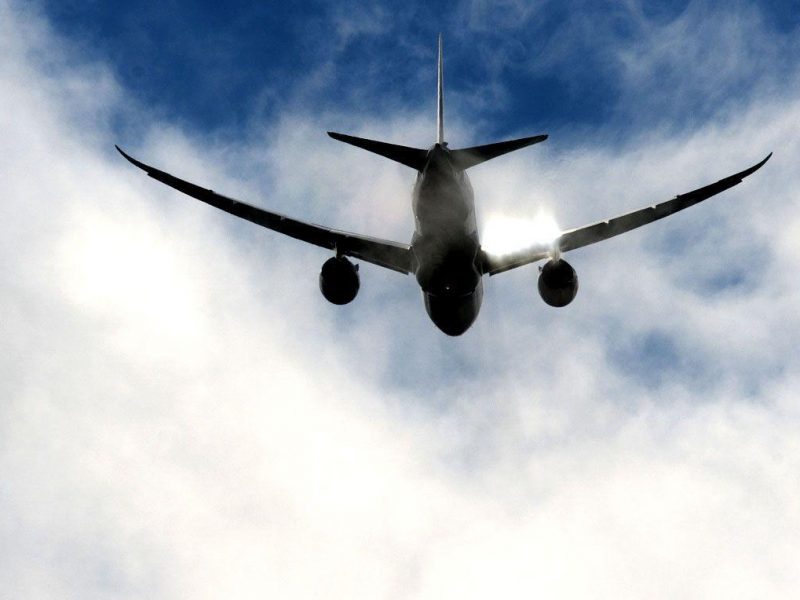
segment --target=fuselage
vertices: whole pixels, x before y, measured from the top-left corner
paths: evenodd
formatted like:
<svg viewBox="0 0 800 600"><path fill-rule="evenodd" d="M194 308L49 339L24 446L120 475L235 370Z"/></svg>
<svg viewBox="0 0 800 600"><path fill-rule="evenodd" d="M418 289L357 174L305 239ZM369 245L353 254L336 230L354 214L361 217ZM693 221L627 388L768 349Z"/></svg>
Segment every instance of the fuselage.
<svg viewBox="0 0 800 600"><path fill-rule="evenodd" d="M433 323L446 334L453 336L462 335L477 318L483 296L482 275L479 269L480 246L475 213L473 190L465 171L454 166L447 144L436 143L428 152L428 158L423 170L419 172L414 188L412 205L415 221L415 230L411 245L416 261L416 278L422 290L425 308Z"/></svg>

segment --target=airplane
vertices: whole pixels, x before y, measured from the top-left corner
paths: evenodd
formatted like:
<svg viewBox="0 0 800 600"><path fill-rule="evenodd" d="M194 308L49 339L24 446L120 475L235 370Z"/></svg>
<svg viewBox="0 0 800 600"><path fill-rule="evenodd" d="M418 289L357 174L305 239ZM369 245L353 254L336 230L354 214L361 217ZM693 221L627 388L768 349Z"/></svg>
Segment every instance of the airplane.
<svg viewBox="0 0 800 600"><path fill-rule="evenodd" d="M123 157L155 179L181 192L235 216L286 235L333 251L334 255L323 264L319 277L319 290L328 301L337 305L347 304L355 298L360 288L359 267L347 257L370 263L405 274L414 274L421 289L426 312L436 327L449 336L458 336L466 332L477 318L483 298L483 278L546 259L544 265L539 267L538 290L545 303L557 307L567 306L577 295L578 279L575 269L561 257L563 253L608 239L683 210L734 186L763 166L772 154L753 166L708 185L659 203L600 222L561 231L549 242L533 241L521 250L498 256L483 249L479 239L473 192L466 171L472 167L499 156L545 141L548 135L540 135L459 149L450 149L444 134L443 53L441 34L438 41L437 82L437 141L426 150L332 132L327 132L331 138L380 155L417 171L412 197L412 205L415 227L410 244L359 235L305 222L235 200L176 177L137 160L115 146Z"/></svg>

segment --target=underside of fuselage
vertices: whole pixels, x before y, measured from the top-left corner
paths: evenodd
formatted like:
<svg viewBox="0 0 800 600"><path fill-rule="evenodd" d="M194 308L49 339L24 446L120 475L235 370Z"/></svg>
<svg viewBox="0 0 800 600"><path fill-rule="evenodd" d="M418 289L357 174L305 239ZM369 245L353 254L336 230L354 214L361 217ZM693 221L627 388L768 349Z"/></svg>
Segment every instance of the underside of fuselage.
<svg viewBox="0 0 800 600"><path fill-rule="evenodd" d="M329 132L333 138L375 153L415 169L417 173L412 202L415 224L415 231L409 248L413 257L407 272L414 272L423 294L424 305L430 318L439 329L451 336L461 335L472 325L478 315L483 297L482 278L486 262L481 251L477 228L473 191L466 173L467 169L498 156L544 141L548 136L541 135L451 150L444 140L444 108L442 40L439 36L437 78L437 142L427 150Z"/></svg>
<svg viewBox="0 0 800 600"><path fill-rule="evenodd" d="M416 262L416 278L422 290L426 310L433 323L446 334L454 336L463 334L477 318L482 299L482 286L479 256L480 250L472 189L465 171L456 166L446 145L437 143L429 151L425 166L418 174L413 196L413 209L415 220L415 231L411 246Z"/></svg>

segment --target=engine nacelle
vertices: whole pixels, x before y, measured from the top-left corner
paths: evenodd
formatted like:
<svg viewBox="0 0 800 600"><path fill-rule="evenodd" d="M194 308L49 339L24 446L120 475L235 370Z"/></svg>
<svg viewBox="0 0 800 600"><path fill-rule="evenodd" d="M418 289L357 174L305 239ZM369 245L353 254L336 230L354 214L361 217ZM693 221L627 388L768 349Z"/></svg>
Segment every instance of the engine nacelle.
<svg viewBox="0 0 800 600"><path fill-rule="evenodd" d="M541 267L538 282L538 289L541 297L549 306L560 307L568 305L576 296L578 288L578 277L572 266L562 259L551 260Z"/></svg>
<svg viewBox="0 0 800 600"><path fill-rule="evenodd" d="M330 302L337 305L343 305L352 301L359 291L360 283L358 272L358 266L351 263L346 257L332 257L323 264L319 277L319 287L324 297Z"/></svg>

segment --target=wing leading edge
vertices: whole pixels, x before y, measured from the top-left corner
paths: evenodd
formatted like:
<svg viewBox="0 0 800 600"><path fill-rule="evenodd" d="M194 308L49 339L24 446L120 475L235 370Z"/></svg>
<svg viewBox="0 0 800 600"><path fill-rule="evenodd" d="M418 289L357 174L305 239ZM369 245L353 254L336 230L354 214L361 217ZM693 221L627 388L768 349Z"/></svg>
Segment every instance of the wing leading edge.
<svg viewBox="0 0 800 600"><path fill-rule="evenodd" d="M658 220L701 202L738 184L745 178L761 168L771 157L771 153L756 165L711 184L678 196L670 200L643 208L611 219L580 227L563 231L554 243L554 247L534 246L506 256L496 257L484 253L484 273L493 275L546 258L555 250L566 252L605 240Z"/></svg>
<svg viewBox="0 0 800 600"><path fill-rule="evenodd" d="M117 146L115 146L122 156L134 165L146 172L149 176L181 192L235 216L302 241L336 251L337 254L349 256L406 274L413 272L413 255L409 245L350 233L300 221L283 215L265 210L216 193L179 178L136 160Z"/></svg>

